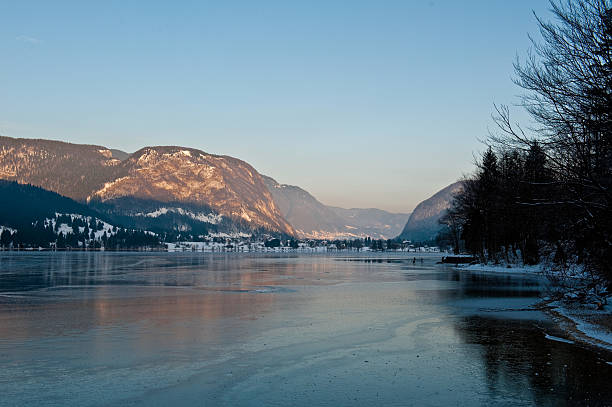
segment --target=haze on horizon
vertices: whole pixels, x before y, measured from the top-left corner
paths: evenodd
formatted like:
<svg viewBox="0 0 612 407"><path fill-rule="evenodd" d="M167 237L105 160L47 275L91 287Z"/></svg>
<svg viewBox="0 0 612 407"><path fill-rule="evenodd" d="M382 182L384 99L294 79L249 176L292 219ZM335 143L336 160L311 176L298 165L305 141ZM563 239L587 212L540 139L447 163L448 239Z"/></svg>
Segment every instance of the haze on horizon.
<svg viewBox="0 0 612 407"><path fill-rule="evenodd" d="M325 204L343 207L375 207L396 212L410 212L416 204L457 179L472 168L472 152L484 149L477 139L486 137L493 103L515 103L518 90L512 85L512 63L517 54L524 55L530 44L526 34L538 32L531 10L547 18L547 0L453 2L437 0L433 1L336 2L320 1L299 3L275 1L185 2L179 4L159 2L107 2L99 4L79 2L3 2L0 17L0 94L0 134L13 137L44 138L106 146L132 152L147 145L182 145L242 159L279 182L303 187Z"/></svg>

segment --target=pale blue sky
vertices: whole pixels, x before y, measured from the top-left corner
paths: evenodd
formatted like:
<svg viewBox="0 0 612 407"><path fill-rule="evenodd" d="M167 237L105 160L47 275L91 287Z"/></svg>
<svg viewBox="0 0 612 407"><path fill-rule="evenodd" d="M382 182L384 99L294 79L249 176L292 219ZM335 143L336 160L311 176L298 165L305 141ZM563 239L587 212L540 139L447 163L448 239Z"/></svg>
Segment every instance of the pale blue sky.
<svg viewBox="0 0 612 407"><path fill-rule="evenodd" d="M394 211L410 211L419 202L472 168L473 152L483 150L478 140L486 137L493 103L514 103L519 90L511 83L513 59L529 47L527 32L538 32L531 10L548 17L547 0L417 1L144 1L0 1L0 135L43 138L103 145L132 152L146 145L182 145L244 159L262 173L309 190L324 203L346 207L377 207Z"/></svg>

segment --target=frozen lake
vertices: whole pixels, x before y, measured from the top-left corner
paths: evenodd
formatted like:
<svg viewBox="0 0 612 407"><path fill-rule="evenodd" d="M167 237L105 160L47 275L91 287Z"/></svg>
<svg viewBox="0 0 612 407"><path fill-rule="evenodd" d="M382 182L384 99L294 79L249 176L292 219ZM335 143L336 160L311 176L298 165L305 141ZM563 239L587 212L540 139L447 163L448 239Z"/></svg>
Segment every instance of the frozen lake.
<svg viewBox="0 0 612 407"><path fill-rule="evenodd" d="M544 313L530 309L541 294L544 282L533 276L458 272L436 263L440 257L431 255L413 264L413 255L263 255L168 253L0 253L0 406L212 405L241 406L383 405L387 406L612 405L612 356L558 340L564 336Z"/></svg>

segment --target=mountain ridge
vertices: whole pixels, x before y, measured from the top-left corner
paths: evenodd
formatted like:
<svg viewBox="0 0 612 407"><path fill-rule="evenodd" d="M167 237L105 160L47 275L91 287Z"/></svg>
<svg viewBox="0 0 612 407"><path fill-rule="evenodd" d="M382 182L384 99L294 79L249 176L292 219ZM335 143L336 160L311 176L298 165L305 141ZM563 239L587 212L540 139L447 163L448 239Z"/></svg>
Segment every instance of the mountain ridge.
<svg viewBox="0 0 612 407"><path fill-rule="evenodd" d="M232 157L209 154L197 149L177 146L165 146L145 147L132 154L124 155L122 160L113 157L113 152L107 147L40 139L18 139L2 136L0 140L0 179L38 186L82 202L97 201L111 203L117 199L130 196L158 202L182 202L210 207L220 214L252 229L263 230L289 235L295 235L293 228L281 215L263 181L260 174L246 162Z"/></svg>
<svg viewBox="0 0 612 407"><path fill-rule="evenodd" d="M450 206L453 196L463 188L463 181L457 181L440 190L430 197L419 203L415 208L399 236L399 238L414 241L428 241L434 239L441 228L439 221Z"/></svg>
<svg viewBox="0 0 612 407"><path fill-rule="evenodd" d="M410 214L396 214L376 208L355 208L347 209L326 205L317 200L312 194L302 188L297 186L279 183L271 177L264 175L264 180L282 214L294 227L299 237L303 238L324 239L348 239L369 237L379 239L387 239L397 236Z"/></svg>
<svg viewBox="0 0 612 407"><path fill-rule="evenodd" d="M393 213L375 208L343 208L325 205L307 191L297 186L280 184L270 177L261 174L249 164L232 156L212 154L195 148L179 146L146 146L132 153L93 144L80 144L44 139L22 139L0 136L0 179L38 186L83 203L89 203L101 211L139 227L153 227L153 220L163 221L165 229L174 221L176 230L206 230L213 227L234 231L265 231L303 238L322 239L348 239L369 237L379 239L388 239L398 235L410 215ZM205 221L202 225L193 223L203 219L224 219L214 224ZM138 214L161 213L156 219Z"/></svg>

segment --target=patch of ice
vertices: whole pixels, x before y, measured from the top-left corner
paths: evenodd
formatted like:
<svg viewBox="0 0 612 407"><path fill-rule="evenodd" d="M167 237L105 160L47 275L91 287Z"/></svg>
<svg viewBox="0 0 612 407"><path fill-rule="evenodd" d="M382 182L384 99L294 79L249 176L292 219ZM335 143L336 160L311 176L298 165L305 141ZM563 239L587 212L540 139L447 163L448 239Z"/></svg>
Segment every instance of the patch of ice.
<svg viewBox="0 0 612 407"><path fill-rule="evenodd" d="M574 344L574 341L562 338L547 334L545 334L545 338L549 340L565 343L570 344Z"/></svg>

